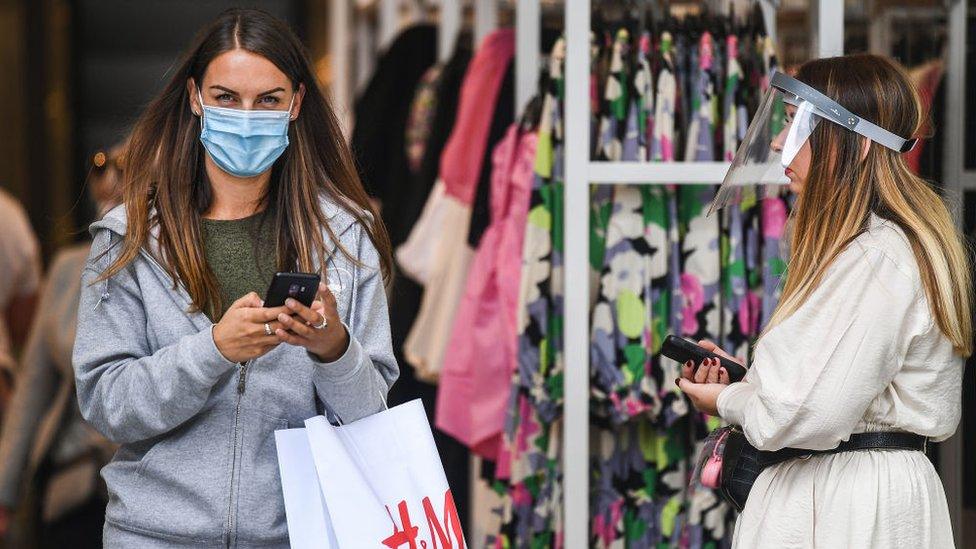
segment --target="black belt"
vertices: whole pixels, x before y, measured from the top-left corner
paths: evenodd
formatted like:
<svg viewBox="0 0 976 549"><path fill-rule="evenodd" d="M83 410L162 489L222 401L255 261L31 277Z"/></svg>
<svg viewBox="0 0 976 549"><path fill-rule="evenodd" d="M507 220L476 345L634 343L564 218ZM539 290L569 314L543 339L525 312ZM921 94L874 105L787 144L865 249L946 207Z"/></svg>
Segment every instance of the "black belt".
<svg viewBox="0 0 976 549"><path fill-rule="evenodd" d="M786 448L775 451L759 451L758 462L761 467L766 467L797 458L806 458L819 455L826 455L850 451L879 449L892 450L927 451L928 437L906 432L870 432L853 434L848 441L842 442L838 447L828 450L814 450L795 448Z"/></svg>

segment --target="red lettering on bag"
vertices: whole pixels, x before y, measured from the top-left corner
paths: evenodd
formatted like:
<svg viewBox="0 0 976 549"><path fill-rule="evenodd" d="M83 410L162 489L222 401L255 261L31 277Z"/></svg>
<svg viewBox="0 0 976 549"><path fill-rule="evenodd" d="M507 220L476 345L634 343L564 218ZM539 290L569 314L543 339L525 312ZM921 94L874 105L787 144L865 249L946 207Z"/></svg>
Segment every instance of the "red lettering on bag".
<svg viewBox="0 0 976 549"><path fill-rule="evenodd" d="M438 549L438 539L445 549L455 549L450 537L451 529L458 544L458 549L465 549L464 537L455 503L453 499L452 492L448 490L445 495L443 524L438 518L433 508L429 496L423 499L423 505L431 536L432 549ZM445 532L445 527L450 527L449 531Z"/></svg>
<svg viewBox="0 0 976 549"><path fill-rule="evenodd" d="M402 500L398 506L401 524L403 525L403 530L399 529L387 506L387 510L394 524L394 533L389 537L382 541L383 544L391 549L396 549L404 545L411 549L417 549L416 539L420 528L411 524L407 502Z"/></svg>

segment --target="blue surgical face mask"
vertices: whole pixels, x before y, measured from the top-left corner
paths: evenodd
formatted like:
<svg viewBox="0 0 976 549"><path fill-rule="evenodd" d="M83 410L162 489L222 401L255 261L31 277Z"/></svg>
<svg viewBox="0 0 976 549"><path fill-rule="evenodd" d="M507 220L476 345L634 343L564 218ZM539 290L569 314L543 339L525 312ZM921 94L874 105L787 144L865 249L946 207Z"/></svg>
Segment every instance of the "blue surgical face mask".
<svg viewBox="0 0 976 549"><path fill-rule="evenodd" d="M268 170L289 145L288 133L291 111L291 103L287 110L245 110L203 105L202 94L197 90L203 113L201 117L201 141L212 159L223 171L238 177L253 177Z"/></svg>

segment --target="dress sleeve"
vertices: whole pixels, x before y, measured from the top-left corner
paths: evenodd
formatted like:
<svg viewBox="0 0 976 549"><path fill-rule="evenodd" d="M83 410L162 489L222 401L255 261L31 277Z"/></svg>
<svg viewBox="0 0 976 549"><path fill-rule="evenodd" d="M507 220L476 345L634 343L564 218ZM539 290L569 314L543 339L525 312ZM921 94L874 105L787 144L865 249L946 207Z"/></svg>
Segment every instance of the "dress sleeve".
<svg viewBox="0 0 976 549"><path fill-rule="evenodd" d="M759 341L750 374L745 381L731 384L718 398L718 412L727 421L741 426L750 443L761 450L774 450L791 447L820 450L833 448L848 438L870 404L891 382L901 367L912 338L924 333L931 322L922 288L917 276L898 264L881 249L855 242L837 258L816 290L798 310Z"/></svg>

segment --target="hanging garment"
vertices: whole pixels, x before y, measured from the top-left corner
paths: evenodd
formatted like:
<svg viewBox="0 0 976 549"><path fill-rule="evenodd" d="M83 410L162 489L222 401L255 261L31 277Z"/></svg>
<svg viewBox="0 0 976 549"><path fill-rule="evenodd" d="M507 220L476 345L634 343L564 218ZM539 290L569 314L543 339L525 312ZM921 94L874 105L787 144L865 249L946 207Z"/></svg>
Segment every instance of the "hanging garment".
<svg viewBox="0 0 976 549"><path fill-rule="evenodd" d="M420 169L436 110L437 88L444 65L439 63L429 68L424 74L417 86L409 111L405 139L406 155L411 176L416 174Z"/></svg>
<svg viewBox="0 0 976 549"><path fill-rule="evenodd" d="M535 173L524 238L518 307L518 368L513 376L502 448L498 461L496 491L506 495L505 505L498 511L502 524L497 534L490 536L486 543L487 547L562 547L562 479L561 416L564 363L563 358L562 306L563 228L563 176L561 102L563 79L562 64L565 57L565 41L561 39L554 45L549 64L550 82L544 100L536 150Z"/></svg>
<svg viewBox="0 0 976 549"><path fill-rule="evenodd" d="M450 226L447 219L453 206L449 206L443 181L438 180L433 188L417 222L406 241L397 249L395 254L401 273L420 285L426 285L432 280L432 272L438 264L437 255L439 250L438 246L432 244L437 243L443 235L444 228Z"/></svg>
<svg viewBox="0 0 976 549"><path fill-rule="evenodd" d="M412 262L411 257L430 257L432 261L425 267L428 278L424 285L433 291L425 291L419 312L403 346L404 358L417 369L417 378L429 381L436 380L441 370L453 321L474 252L467 243L471 220L471 207L480 181L490 175L490 170L482 170L484 159L490 152L492 130L503 131L509 122L495 124L500 103L507 101L502 112L510 112L514 87L511 62L514 51L514 36L510 28L494 32L485 39L470 65L463 84L456 123L441 157L441 177L445 193L431 196L439 203L431 203L424 211L440 212L441 223L432 228L426 219L419 220L417 227L430 229L431 238L423 239L410 237L409 241L420 246L397 250L398 260ZM491 101L492 109L484 109L486 99Z"/></svg>
<svg viewBox="0 0 976 549"><path fill-rule="evenodd" d="M744 356L748 351L750 326L740 321L750 319L750 312L755 303L748 299L745 277L746 245L743 230L743 215L748 216L756 202L755 187L747 187L742 190L743 199L741 204L727 209L720 215L721 232L720 251L723 327L720 346L734 356ZM730 34L726 39L726 78L722 98L723 140L724 160L731 162L735 155L740 139L744 137L745 127L740 127L739 104L740 97L738 93L743 74L738 59L738 37Z"/></svg>
<svg viewBox="0 0 976 549"><path fill-rule="evenodd" d="M651 45L651 35L645 31L641 36L638 47L637 71L634 80L634 88L638 113L637 119L638 125L638 160L647 161L650 157L650 145L653 134L654 118L654 89L653 74L649 57Z"/></svg>
<svg viewBox="0 0 976 549"><path fill-rule="evenodd" d="M423 75L436 61L437 30L433 25L415 25L401 32L378 61L376 71L355 105L355 125L352 132L351 145L363 183L370 195L393 207L382 209L381 214L387 227L395 227L396 205L410 174L404 143L407 120L413 96L403 90L414 90ZM392 233L391 238L395 243L403 239Z"/></svg>
<svg viewBox="0 0 976 549"><path fill-rule="evenodd" d="M445 183L446 192L466 205L472 203L488 142L488 137L494 110L485 108L486 105L495 105L508 67L514 56L514 31L510 29L499 29L488 35L479 48L472 62L462 87L456 123L441 157L440 176Z"/></svg>
<svg viewBox="0 0 976 549"><path fill-rule="evenodd" d="M489 131L488 144L481 166L477 187L471 206L472 211L471 222L467 237L467 243L473 250L477 248L483 234L491 222L491 197L493 161L493 150L503 139L509 127L515 120L515 79L513 62L508 68L495 107Z"/></svg>
<svg viewBox="0 0 976 549"><path fill-rule="evenodd" d="M478 455L491 460L497 459L511 383L517 360L516 313L518 302L518 286L529 197L532 185L536 146L536 134L523 132L514 124L494 152L491 191L491 223L485 232L469 271L465 290L456 315L440 380L436 423L439 428L469 446Z"/></svg>
<svg viewBox="0 0 976 549"><path fill-rule="evenodd" d="M416 223L438 177L441 155L455 123L461 86L472 56L470 41L464 35L460 35L451 56L443 68L435 86L434 111L419 167L410 177L402 196L398 198L395 220L396 225L390 227L391 235L401 235L400 239L391 241L395 249L405 240Z"/></svg>
<svg viewBox="0 0 976 549"><path fill-rule="evenodd" d="M599 276L598 287L600 291L593 308L591 331L591 407L597 415L619 424L640 413L660 407L658 385L647 375L649 367L647 351L651 346L649 329L650 309L650 281L666 274L666 261L660 261L666 252L662 242L652 243L654 236L663 236L663 232L653 233L644 229L649 212L645 208L644 198L651 189L646 186L616 185L610 188L609 216L604 222L602 213L593 216L595 233L592 238L591 267ZM601 147L607 160L639 161L639 95L628 101L626 95L615 93L627 79L624 63L627 35L619 32L611 61L611 73L606 85L609 108L602 125L609 130L601 135L607 142ZM596 190L593 203L603 204L603 192ZM618 128L624 128L622 140L617 138Z"/></svg>

